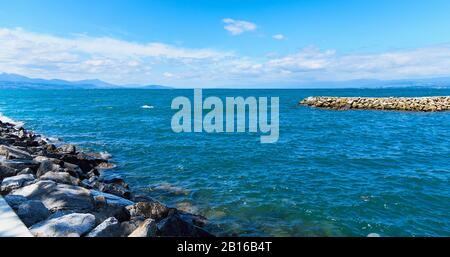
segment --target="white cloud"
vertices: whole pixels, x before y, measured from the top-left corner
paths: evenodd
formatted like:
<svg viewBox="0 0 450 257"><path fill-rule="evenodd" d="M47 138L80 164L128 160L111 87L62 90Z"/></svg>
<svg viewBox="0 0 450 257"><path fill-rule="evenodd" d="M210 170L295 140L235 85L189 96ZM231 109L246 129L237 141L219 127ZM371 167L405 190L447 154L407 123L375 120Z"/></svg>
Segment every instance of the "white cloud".
<svg viewBox="0 0 450 257"><path fill-rule="evenodd" d="M404 78L450 76L450 45L437 45L414 49L388 51L380 53L340 53L333 50L321 50L311 46L290 54L273 54L250 57L239 55L232 52L209 49L191 49L160 43L138 43L103 37L76 36L68 38L34 33L19 29L0 29L0 72L16 73L32 77L78 80L98 78L112 83L131 84L168 84L176 86L197 87L235 85L255 85L266 84L299 83L311 81L324 81L362 79L400 79Z"/></svg>
<svg viewBox="0 0 450 257"><path fill-rule="evenodd" d="M222 20L226 25L225 24L224 29L230 32L234 36L242 34L245 32L253 31L257 29L257 25L251 22L247 21L239 20L235 20L230 18L226 18Z"/></svg>
<svg viewBox="0 0 450 257"><path fill-rule="evenodd" d="M173 78L174 76L175 75L169 72L164 72L163 75L164 77L169 78Z"/></svg>
<svg viewBox="0 0 450 257"><path fill-rule="evenodd" d="M277 35L273 35L273 39L279 40L283 40L286 39L284 35L282 34L275 34Z"/></svg>
<svg viewBox="0 0 450 257"><path fill-rule="evenodd" d="M103 37L90 37L81 35L69 38L60 37L30 32L22 29L0 29L0 72L20 73L24 75L47 78L60 78L74 80L88 78L98 78L117 83L147 83L158 79L157 75L162 73L153 70L164 69L168 66L172 68L188 68L222 60L234 55L230 52L217 51L212 49L194 49L178 47L157 42L144 44Z"/></svg>

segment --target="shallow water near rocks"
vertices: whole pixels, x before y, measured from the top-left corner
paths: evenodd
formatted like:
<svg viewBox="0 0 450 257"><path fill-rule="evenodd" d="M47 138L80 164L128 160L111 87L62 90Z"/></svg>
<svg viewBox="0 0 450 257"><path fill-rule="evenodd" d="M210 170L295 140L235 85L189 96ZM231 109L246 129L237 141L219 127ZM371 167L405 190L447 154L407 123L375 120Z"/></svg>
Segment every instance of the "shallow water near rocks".
<svg viewBox="0 0 450 257"><path fill-rule="evenodd" d="M205 133L175 134L171 129L170 122L175 111L170 109L172 99L177 96L193 97L193 90L68 90L56 91L0 90L0 112L12 119L25 122L25 127L51 137L60 137L83 148L111 153L117 168L107 172L107 176L121 176L137 191L143 192L166 203L205 215L213 222L212 232L250 236L364 236L374 232L383 236L450 236L450 113L420 113L373 111L334 111L298 106L300 100L309 96L427 96L450 95L450 89L349 89L343 90L203 90L204 96L280 96L280 140L275 144L260 144L260 134L209 134Z"/></svg>

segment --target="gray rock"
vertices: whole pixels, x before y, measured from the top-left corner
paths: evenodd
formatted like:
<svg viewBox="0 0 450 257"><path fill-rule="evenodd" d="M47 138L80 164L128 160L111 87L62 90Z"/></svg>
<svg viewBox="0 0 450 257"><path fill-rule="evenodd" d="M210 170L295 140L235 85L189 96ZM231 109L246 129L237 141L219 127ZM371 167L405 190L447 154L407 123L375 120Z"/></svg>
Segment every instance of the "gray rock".
<svg viewBox="0 0 450 257"><path fill-rule="evenodd" d="M128 236L131 237L155 237L157 233L157 226L155 220L151 219L147 219Z"/></svg>
<svg viewBox="0 0 450 257"><path fill-rule="evenodd" d="M40 165L37 171L36 175L38 178L44 175L45 173L50 172L58 172L62 171L61 167L58 165L49 160L43 160L40 164Z"/></svg>
<svg viewBox="0 0 450 257"><path fill-rule="evenodd" d="M74 177L80 178L84 176L84 174L80 167L77 165L65 162L64 163L63 167L65 171L66 171Z"/></svg>
<svg viewBox="0 0 450 257"><path fill-rule="evenodd" d="M114 217L110 217L103 222L91 231L86 237L119 237L121 233L119 221L115 218Z"/></svg>
<svg viewBox="0 0 450 257"><path fill-rule="evenodd" d="M14 159L12 160L7 160L1 161L1 165L7 167L20 171L27 168L35 169L39 166L38 163L37 163L32 160Z"/></svg>
<svg viewBox="0 0 450 257"><path fill-rule="evenodd" d="M30 168L26 168L24 169L17 174L19 175L30 174L34 174L34 171Z"/></svg>
<svg viewBox="0 0 450 257"><path fill-rule="evenodd" d="M31 155L27 152L14 147L4 145L0 145L0 155L2 155L6 157L6 159L20 159L31 160L33 159Z"/></svg>
<svg viewBox="0 0 450 257"><path fill-rule="evenodd" d="M103 196L106 200L107 204L110 205L125 206L134 205L134 202L131 201L121 197L106 193L95 190L90 190L91 193L93 197Z"/></svg>
<svg viewBox="0 0 450 257"><path fill-rule="evenodd" d="M17 214L21 219L26 226L28 227L32 226L32 225L44 220L47 219L50 214L49 210L45 207L41 201L28 201L19 205L17 209Z"/></svg>
<svg viewBox="0 0 450 257"><path fill-rule="evenodd" d="M24 175L19 175L11 177L5 178L2 182L0 187L0 191L3 193L7 193L15 189L17 189L23 186L25 186L34 181L35 179L34 175L30 174L22 174Z"/></svg>
<svg viewBox="0 0 450 257"><path fill-rule="evenodd" d="M79 179L72 177L69 173L65 172L48 172L46 173L40 177L40 180L50 180L55 182L60 183L78 186L80 183Z"/></svg>
<svg viewBox="0 0 450 257"><path fill-rule="evenodd" d="M210 237L214 236L201 228L190 223L181 218L177 213L172 213L166 218L162 220L157 224L158 228L157 236L183 237Z"/></svg>
<svg viewBox="0 0 450 257"><path fill-rule="evenodd" d="M98 182L93 185L93 186L99 190L99 191L115 195L123 198L130 199L131 195L131 193L129 189L124 187L124 186L117 184L113 184Z"/></svg>
<svg viewBox="0 0 450 257"><path fill-rule="evenodd" d="M18 172L18 170L9 167L3 166L1 163L0 166L0 180L8 177L15 176Z"/></svg>
<svg viewBox="0 0 450 257"><path fill-rule="evenodd" d="M74 213L55 218L46 220L36 224L31 227L30 230L33 235L37 237L79 237L86 234L94 228L95 224L95 219L94 215L90 214Z"/></svg>
<svg viewBox="0 0 450 257"><path fill-rule="evenodd" d="M138 216L142 216L146 218L146 219L150 218L152 219L159 220L166 217L171 209L157 201L153 200L151 201L143 202L139 202L131 206L126 207L129 211L131 216L133 217Z"/></svg>
<svg viewBox="0 0 450 257"><path fill-rule="evenodd" d="M105 205L100 207L96 207L95 211L91 213L94 214L98 223L100 223L110 217L114 217L115 218L120 222L129 221L131 217L129 211L124 206L110 205L109 205L105 203Z"/></svg>
<svg viewBox="0 0 450 257"><path fill-rule="evenodd" d="M121 236L123 236L127 237L139 227L145 220L143 217L137 217L139 218L134 218L128 221L123 222L120 224L121 230Z"/></svg>
<svg viewBox="0 0 450 257"><path fill-rule="evenodd" d="M89 190L81 187L63 184L58 184L53 181L43 180L45 181L39 181L34 184L18 189L12 192L12 195L20 195L32 200L40 200L52 212L59 210L71 210L77 212L81 212L92 211L94 208L94 200Z"/></svg>
<svg viewBox="0 0 450 257"><path fill-rule="evenodd" d="M61 153L68 154L76 154L76 148L75 146L71 144L66 144L68 145L64 145L58 148L57 151Z"/></svg>

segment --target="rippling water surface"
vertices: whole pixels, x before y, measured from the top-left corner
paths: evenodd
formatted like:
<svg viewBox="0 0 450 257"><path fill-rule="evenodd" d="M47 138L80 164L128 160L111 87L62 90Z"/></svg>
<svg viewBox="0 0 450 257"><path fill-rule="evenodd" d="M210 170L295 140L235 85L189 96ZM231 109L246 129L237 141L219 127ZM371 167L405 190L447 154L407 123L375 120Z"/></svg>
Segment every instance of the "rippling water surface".
<svg viewBox="0 0 450 257"><path fill-rule="evenodd" d="M108 172L107 176L122 176L138 191L144 192L168 204L207 216L214 224L211 229L220 233L254 236L365 236L371 232L386 236L450 236L450 113L415 113L372 111L340 111L320 110L297 106L298 100L313 95L346 96L407 96L450 95L450 89L389 89L367 90L204 90L204 96L280 96L280 141L276 144L260 144L258 134L174 134L169 126L174 111L170 109L171 100L178 95L192 97L192 90L90 90L38 91L0 90L0 112L16 120L25 121L26 127L48 136L61 137L82 147L111 153L119 168Z"/></svg>

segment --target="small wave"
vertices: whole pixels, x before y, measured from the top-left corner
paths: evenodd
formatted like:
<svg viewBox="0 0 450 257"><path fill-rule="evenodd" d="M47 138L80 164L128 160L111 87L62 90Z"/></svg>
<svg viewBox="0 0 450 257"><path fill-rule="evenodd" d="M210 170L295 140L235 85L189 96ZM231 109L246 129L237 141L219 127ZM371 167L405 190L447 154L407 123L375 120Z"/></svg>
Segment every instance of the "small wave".
<svg viewBox="0 0 450 257"><path fill-rule="evenodd" d="M6 116L4 116L1 112L0 115L0 121L4 123L9 123L15 125L16 128L23 127L25 123L23 122L16 121Z"/></svg>
<svg viewBox="0 0 450 257"><path fill-rule="evenodd" d="M106 151L101 152L99 153L101 158L107 160L111 159L112 157L112 155Z"/></svg>
<svg viewBox="0 0 450 257"><path fill-rule="evenodd" d="M146 109L152 109L155 107L153 106L148 105L145 105L141 106L141 108Z"/></svg>
<svg viewBox="0 0 450 257"><path fill-rule="evenodd" d="M50 144L59 145L63 143L63 140L59 138L55 137L49 137L41 136L41 139L47 143L48 144Z"/></svg>

